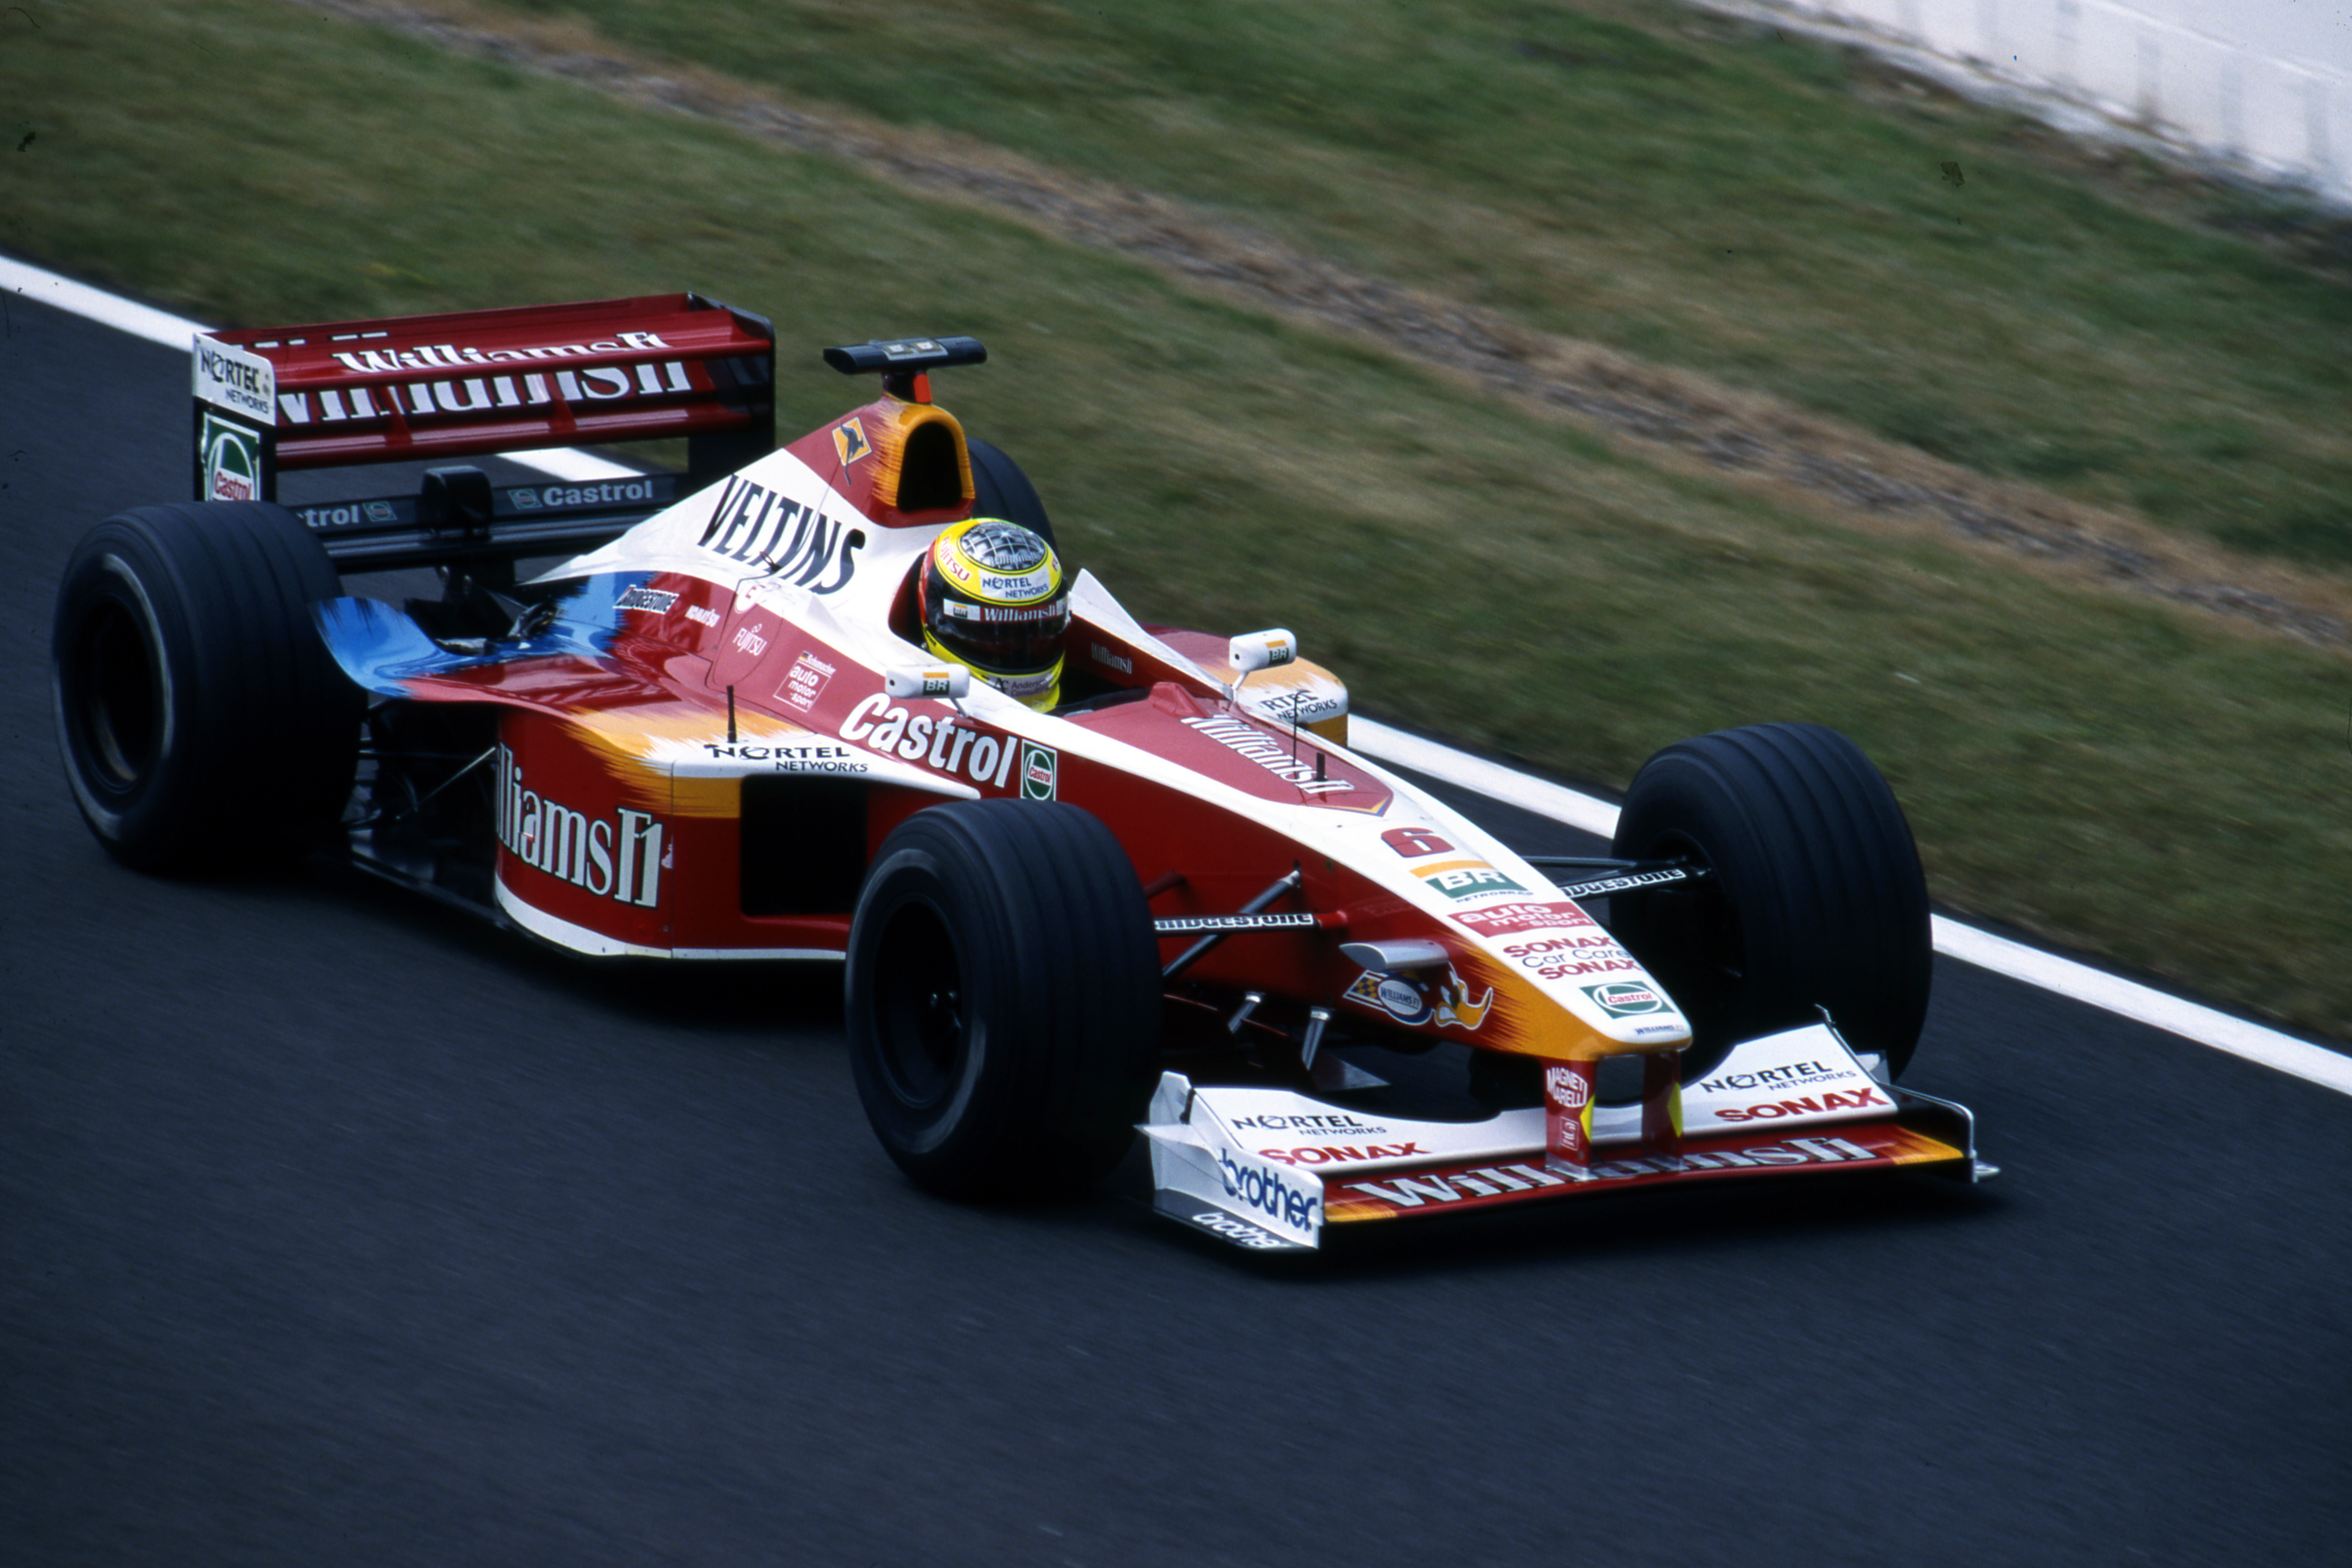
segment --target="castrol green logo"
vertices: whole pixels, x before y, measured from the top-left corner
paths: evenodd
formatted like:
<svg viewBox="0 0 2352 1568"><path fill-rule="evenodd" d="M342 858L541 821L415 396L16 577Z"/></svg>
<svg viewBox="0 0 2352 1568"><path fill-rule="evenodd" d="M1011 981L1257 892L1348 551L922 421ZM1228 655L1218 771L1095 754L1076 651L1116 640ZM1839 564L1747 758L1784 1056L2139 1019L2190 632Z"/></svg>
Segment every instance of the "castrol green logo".
<svg viewBox="0 0 2352 1568"><path fill-rule="evenodd" d="M1609 1016L1617 1017L1643 1015L1661 1011L1665 1005L1664 998L1648 985L1633 983L1613 983L1582 987L1584 994Z"/></svg>

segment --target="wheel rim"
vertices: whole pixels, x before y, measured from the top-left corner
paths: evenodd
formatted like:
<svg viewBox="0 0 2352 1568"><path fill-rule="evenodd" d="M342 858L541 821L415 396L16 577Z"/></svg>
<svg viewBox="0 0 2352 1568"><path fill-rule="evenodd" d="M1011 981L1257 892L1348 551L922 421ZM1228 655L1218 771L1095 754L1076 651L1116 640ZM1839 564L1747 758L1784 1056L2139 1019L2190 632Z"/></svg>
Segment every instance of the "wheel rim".
<svg viewBox="0 0 2352 1568"><path fill-rule="evenodd" d="M79 664L81 673L70 709L87 758L96 775L91 782L121 794L133 790L144 780L161 754L163 729L163 679L156 655L140 620L118 601L106 600L95 606L81 630Z"/></svg>
<svg viewBox="0 0 2352 1568"><path fill-rule="evenodd" d="M892 1095L910 1110L929 1111L950 1100L964 1074L970 1044L961 965L953 937L940 912L926 900L910 900L891 912L878 945L877 967L877 1058Z"/></svg>

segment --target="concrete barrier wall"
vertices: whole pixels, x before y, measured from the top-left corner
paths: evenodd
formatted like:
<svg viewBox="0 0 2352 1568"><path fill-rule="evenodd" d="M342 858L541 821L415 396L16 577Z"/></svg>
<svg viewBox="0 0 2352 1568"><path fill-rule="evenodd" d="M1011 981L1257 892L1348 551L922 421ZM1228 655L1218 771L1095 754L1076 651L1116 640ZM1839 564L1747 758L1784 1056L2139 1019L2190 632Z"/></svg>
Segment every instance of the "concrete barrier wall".
<svg viewBox="0 0 2352 1568"><path fill-rule="evenodd" d="M2024 87L2054 93L2205 152L2242 161L2263 174L2306 184L2339 202L2352 202L2352 0L1779 0L1790 11L1869 28Z"/></svg>

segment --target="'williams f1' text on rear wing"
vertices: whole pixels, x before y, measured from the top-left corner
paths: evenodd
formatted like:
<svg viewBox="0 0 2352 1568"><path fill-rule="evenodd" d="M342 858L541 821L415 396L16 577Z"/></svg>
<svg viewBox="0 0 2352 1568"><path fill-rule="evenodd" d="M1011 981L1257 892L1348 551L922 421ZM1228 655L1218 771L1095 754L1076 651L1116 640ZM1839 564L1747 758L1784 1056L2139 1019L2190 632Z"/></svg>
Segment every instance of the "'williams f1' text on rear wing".
<svg viewBox="0 0 2352 1568"><path fill-rule="evenodd" d="M199 500L275 500L279 471L478 455L685 436L688 472L625 480L498 487L473 468L436 468L420 493L297 507L344 571L429 562L583 550L773 449L773 331L768 321L689 293L570 304L198 334L194 344L195 489Z"/></svg>

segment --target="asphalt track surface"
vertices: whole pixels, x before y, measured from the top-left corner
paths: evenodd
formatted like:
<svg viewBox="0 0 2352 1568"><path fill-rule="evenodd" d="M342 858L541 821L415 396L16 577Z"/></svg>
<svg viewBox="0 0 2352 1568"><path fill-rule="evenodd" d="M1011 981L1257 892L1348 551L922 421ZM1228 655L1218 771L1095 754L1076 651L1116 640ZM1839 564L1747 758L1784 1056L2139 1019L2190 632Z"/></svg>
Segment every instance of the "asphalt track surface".
<svg viewBox="0 0 2352 1568"><path fill-rule="evenodd" d="M1304 1266L1234 1253L1150 1216L1134 1163L1091 1200L1045 1209L983 1211L932 1201L900 1179L864 1127L840 1046L837 970L595 968L329 868L212 886L151 880L116 868L80 826L58 774L45 672L52 590L74 538L112 510L186 494L186 357L15 298L0 333L0 859L10 879L0 946L0 1563L2352 1563L2346 1410L2352 1407L2352 1099L1947 960L1911 1082L1973 1105L2000 1180L1976 1190L1924 1177L1819 1179L1653 1199L1569 1202L1508 1223L1379 1226ZM1570 829L1469 800L1526 849L1575 852Z"/></svg>

